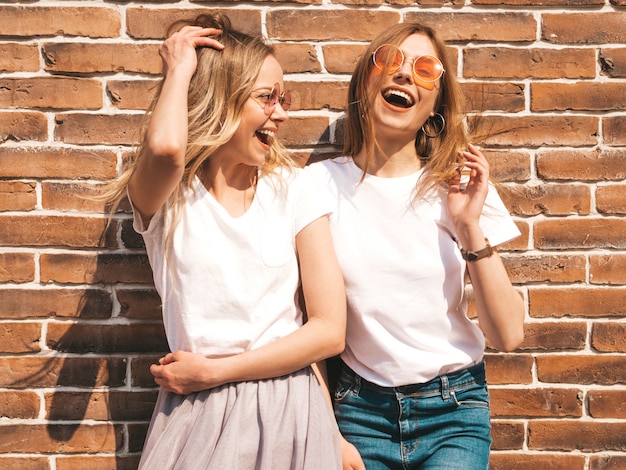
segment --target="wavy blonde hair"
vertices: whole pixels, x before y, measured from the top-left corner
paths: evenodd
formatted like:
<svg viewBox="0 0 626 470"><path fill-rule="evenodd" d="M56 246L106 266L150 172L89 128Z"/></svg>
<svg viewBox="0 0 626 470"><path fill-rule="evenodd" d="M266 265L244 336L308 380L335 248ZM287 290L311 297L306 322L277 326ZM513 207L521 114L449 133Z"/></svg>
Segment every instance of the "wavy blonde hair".
<svg viewBox="0 0 626 470"><path fill-rule="evenodd" d="M274 49L260 37L246 34L233 29L227 16L220 14L203 14L190 21L185 20L174 23L169 29L168 36L188 25L220 29L223 33L215 37L226 47L222 51L207 47L197 48L198 61L196 70L191 80L188 93L188 143L185 158L185 169L182 179L168 202L169 208L173 210L175 222L180 208L185 201L185 193L191 188L194 177L202 167L220 147L229 141L240 125L245 103L249 99L262 65L267 56L274 55ZM146 149L145 138L142 142L138 147L135 158L119 177L107 185L102 196L111 203L112 214L126 195L128 183ZM294 167L286 149L275 138L260 170L260 175L270 175L278 167ZM162 90L162 81L147 112L142 132L144 137L149 120Z"/></svg>
<svg viewBox="0 0 626 470"><path fill-rule="evenodd" d="M421 128L416 135L415 146L418 157L422 160L425 170L417 183L416 196L423 196L425 192L440 185L444 185L457 173L462 162L459 151L467 147L468 139L463 114L464 98L449 59L446 45L431 27L412 22L396 24L374 39L356 65L349 87L345 129L344 154L354 157L364 149L366 150L366 161L363 170L365 175L368 165L373 159L378 146L373 118L373 103L381 88L383 75L372 87L371 76L374 65L372 58L373 52L382 44L392 44L398 46L408 37L414 34L424 34L430 39L445 70L440 80L439 92L433 112L441 114L445 120L445 126L441 133L434 137L428 137ZM424 126L429 134L433 135L438 131L430 129L431 124L428 119Z"/></svg>

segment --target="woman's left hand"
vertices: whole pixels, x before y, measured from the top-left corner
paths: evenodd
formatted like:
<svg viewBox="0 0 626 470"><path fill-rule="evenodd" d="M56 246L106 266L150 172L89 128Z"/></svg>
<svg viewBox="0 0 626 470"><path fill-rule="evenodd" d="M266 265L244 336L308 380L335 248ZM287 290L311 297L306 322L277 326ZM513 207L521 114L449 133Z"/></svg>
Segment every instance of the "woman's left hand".
<svg viewBox="0 0 626 470"><path fill-rule="evenodd" d="M489 173L489 164L479 148L469 143L468 150L461 152L465 160L464 167L469 170L469 179L462 189L461 180L461 173L449 182L448 199L448 210L454 224L457 228L477 225L481 214L488 191Z"/></svg>
<svg viewBox="0 0 626 470"><path fill-rule="evenodd" d="M211 364L211 360L199 354L180 350L173 353L169 353L159 360L159 364L151 364L150 371L153 376L156 383L161 386L167 391L179 394L184 395L214 387L219 384L211 384L207 379L207 371L210 371Z"/></svg>

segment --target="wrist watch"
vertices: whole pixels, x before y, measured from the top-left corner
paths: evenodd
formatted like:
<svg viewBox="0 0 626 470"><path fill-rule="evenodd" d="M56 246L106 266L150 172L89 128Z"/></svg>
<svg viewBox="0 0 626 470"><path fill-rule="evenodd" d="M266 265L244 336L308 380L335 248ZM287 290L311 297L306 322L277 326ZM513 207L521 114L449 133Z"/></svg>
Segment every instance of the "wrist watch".
<svg viewBox="0 0 626 470"><path fill-rule="evenodd" d="M487 239L485 239L486 245L485 247L479 250L475 251L469 251L461 249L462 258L468 262L473 262L479 260L483 258L492 256L493 252L493 249Z"/></svg>

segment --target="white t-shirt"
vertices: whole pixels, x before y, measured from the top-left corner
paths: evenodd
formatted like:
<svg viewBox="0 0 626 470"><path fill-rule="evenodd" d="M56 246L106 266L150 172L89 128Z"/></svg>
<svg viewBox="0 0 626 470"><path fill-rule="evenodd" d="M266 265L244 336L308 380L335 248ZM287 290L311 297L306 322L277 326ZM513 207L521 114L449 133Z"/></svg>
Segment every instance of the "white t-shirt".
<svg viewBox="0 0 626 470"><path fill-rule="evenodd" d="M484 337L479 329L467 316L467 303L464 297L464 274L466 266L456 242L455 231L447 210L447 199L442 191L429 193L427 200L418 199L413 202L417 179L422 172L400 178L383 178L369 175L361 182L362 172L350 158L341 157L309 165L308 170L318 181L320 192L333 200L334 208L330 218L331 231L346 284L348 304L348 317L346 347L342 357L346 364L365 379L383 386L398 386L429 381L436 376L469 367L483 359ZM520 233L494 188L490 188L480 224L491 245L495 246L516 237Z"/></svg>
<svg viewBox="0 0 626 470"><path fill-rule="evenodd" d="M292 175L285 171L282 176L260 177L251 206L243 216L233 218L206 189L199 179L195 178L166 251L166 239L171 221L171 211L161 209L151 220L146 230L138 213L134 212L134 228L144 239L157 290L161 297L164 325L171 350L185 350L211 357L231 355L258 348L294 331L302 324L302 313L297 304L296 295L299 279L295 240L296 234L307 225L330 211L318 198L309 175L297 168Z"/></svg>

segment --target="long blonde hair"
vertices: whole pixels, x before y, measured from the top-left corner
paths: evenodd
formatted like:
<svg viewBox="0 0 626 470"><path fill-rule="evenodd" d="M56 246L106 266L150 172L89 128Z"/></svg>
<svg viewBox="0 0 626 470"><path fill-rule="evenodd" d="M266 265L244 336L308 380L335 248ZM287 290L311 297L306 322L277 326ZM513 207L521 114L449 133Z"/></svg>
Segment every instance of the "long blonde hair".
<svg viewBox="0 0 626 470"><path fill-rule="evenodd" d="M374 100L380 89L382 76L378 87L372 86L370 80L373 67L372 54L382 44L393 44L398 46L408 37L414 34L424 34L430 39L445 70L440 80L440 88L433 113L439 113L445 120L445 125L441 133L433 137L428 137L421 128L417 133L415 143L416 151L425 169L416 189L418 197L438 185L445 184L458 172L461 162L458 151L466 148L468 142L463 113L463 95L452 68L445 44L431 27L412 22L396 24L374 39L356 65L349 87L345 129L344 154L354 157L365 148L366 156L364 175L378 147L372 114ZM428 120L424 126L428 134L433 135L439 130L428 129L430 125Z"/></svg>
<svg viewBox="0 0 626 470"><path fill-rule="evenodd" d="M190 21L178 21L169 28L169 35L188 25L221 29L223 34L215 37L226 47L221 51L208 47L202 47L197 50L198 61L196 70L190 82L188 94L188 143L185 158L185 169L181 181L167 204L174 212L174 222L179 209L185 201L185 192L191 188L194 177L216 150L230 140L240 125L245 103L249 98L265 58L274 54L274 49L260 37L248 35L233 29L227 16L220 14L203 14ZM107 185L103 197L111 202L112 214L125 196L128 183L145 151L145 139L141 141L134 159L118 178ZM293 167L292 161L284 147L275 138L260 170L261 175L269 175L277 167ZM159 98L162 88L162 81L147 112L142 135L145 135L150 116Z"/></svg>

